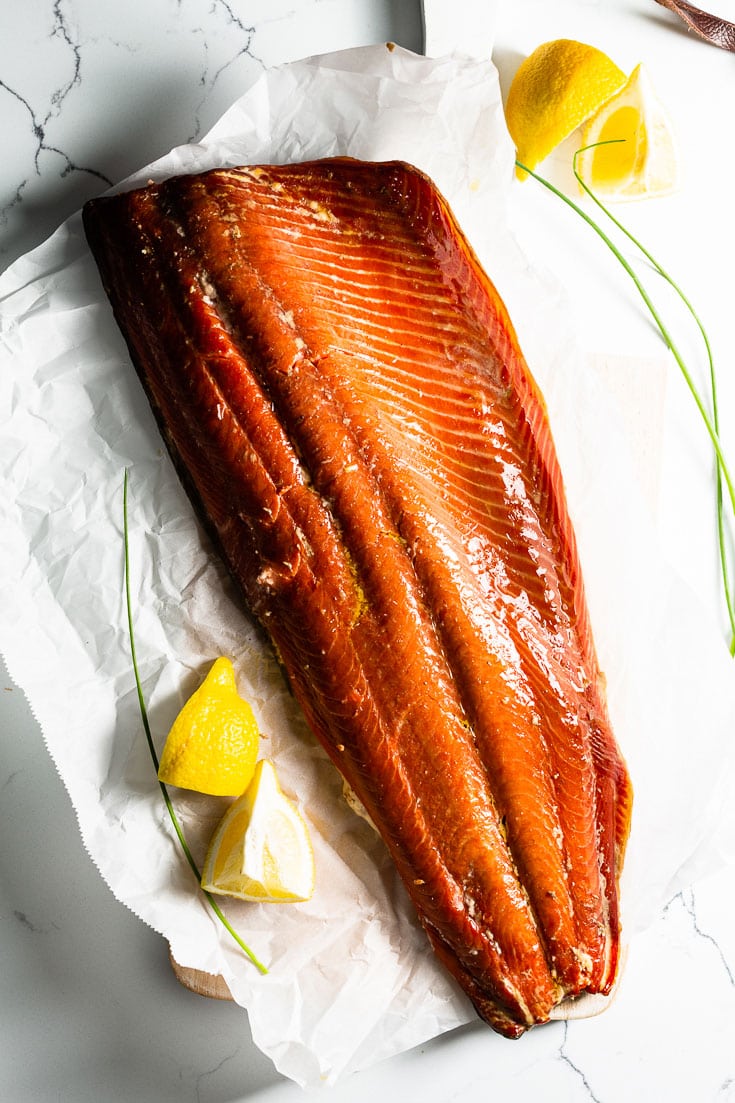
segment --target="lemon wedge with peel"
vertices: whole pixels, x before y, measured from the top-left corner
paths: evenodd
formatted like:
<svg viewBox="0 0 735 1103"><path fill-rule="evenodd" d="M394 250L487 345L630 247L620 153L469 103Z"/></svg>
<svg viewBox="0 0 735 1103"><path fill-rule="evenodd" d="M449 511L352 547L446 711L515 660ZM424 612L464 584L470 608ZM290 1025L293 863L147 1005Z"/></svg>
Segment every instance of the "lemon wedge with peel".
<svg viewBox="0 0 735 1103"><path fill-rule="evenodd" d="M246 901L282 903L304 901L312 896L315 885L315 868L313 851L307 825L297 808L282 791L273 764L265 759L257 763L253 778L247 790L226 812L214 834L203 866L201 884L206 891L235 897Z"/></svg>
<svg viewBox="0 0 735 1103"><path fill-rule="evenodd" d="M628 78L606 54L592 46L563 38L539 46L519 65L506 98L506 122L516 146L517 161L532 170L563 142L580 131L576 148L595 146L578 155L577 166L581 179L595 194L610 200L626 200L666 195L675 190L678 182L678 165L671 125L643 66L639 65ZM522 179L528 174L518 166L517 175Z"/></svg>
<svg viewBox="0 0 735 1103"><path fill-rule="evenodd" d="M159 764L158 779L164 783L215 796L239 796L247 787L253 776L258 756L259 734L256 719L249 704L238 694L233 666L229 659L221 657L215 661L201 686L187 701L176 718L167 737Z"/></svg>
<svg viewBox="0 0 735 1103"><path fill-rule="evenodd" d="M675 190L678 180L677 156L671 127L665 111L654 91L645 67L639 64L621 90L611 97L582 128L581 143L583 149L576 161L582 181L598 195L619 201L666 195Z"/></svg>
<svg viewBox="0 0 735 1103"><path fill-rule="evenodd" d="M516 147L517 159L531 170L589 118L616 92L625 85L626 75L607 55L596 47L569 39L559 39L539 45L520 65L513 78L507 95L505 111L508 129ZM518 169L520 177L527 175Z"/></svg>

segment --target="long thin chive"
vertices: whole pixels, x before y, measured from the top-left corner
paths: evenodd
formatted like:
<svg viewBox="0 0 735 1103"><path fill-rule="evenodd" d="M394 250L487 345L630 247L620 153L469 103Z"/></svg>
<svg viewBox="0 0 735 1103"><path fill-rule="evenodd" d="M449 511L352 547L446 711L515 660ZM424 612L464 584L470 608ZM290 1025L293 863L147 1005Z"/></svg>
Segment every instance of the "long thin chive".
<svg viewBox="0 0 735 1103"><path fill-rule="evenodd" d="M682 356L654 304L632 266L599 224L568 196L546 179L516 160L516 165L559 198L578 214L594 231L608 247L630 277L649 311L665 343L674 357L697 407L706 429L716 456L719 485L718 500L721 501L721 489L723 480L728 493L732 509L735 514L735 488L719 438L718 427L710 416ZM720 555L728 614L734 632L730 644L730 653L735 656L735 618L724 544L724 523L720 521L720 507L718 507L718 527L720 531ZM660 267L635 239L615 220L611 220L643 251L663 277L669 279ZM576 158L575 154L575 174L579 180L576 170ZM601 209L608 213L598 200ZM580 179L581 186L589 192ZM713 365L711 371L712 378L714 373ZM708 351L710 342L706 341ZM682 296L688 306L688 301Z"/></svg>
<svg viewBox="0 0 735 1103"><path fill-rule="evenodd" d="M640 252L649 262L661 277L668 282L688 310L702 337L707 357L709 375L713 425L719 437L720 430L717 381L711 345L705 328L694 306L678 284L651 253L609 209L583 180L578 170L578 158L581 153L598 145L610 144L626 139L612 139L583 147L575 152L573 160L573 172L581 188L614 225ZM726 544L723 503L721 462L718 457L716 465L716 503L718 542L722 579L728 616L732 635L730 649L735 656L735 595L730 577Z"/></svg>
<svg viewBox="0 0 735 1103"><path fill-rule="evenodd" d="M131 599L128 512L128 473L127 468L124 473L123 492L124 575L127 617L129 641L134 675L141 717L150 753L157 774L159 762L153 741L137 663ZM201 881L201 875L186 840L165 783L158 781L169 816L186 858L199 885ZM268 970L245 943L226 918L212 894L202 889L214 913L237 944L262 974L267 974Z"/></svg>

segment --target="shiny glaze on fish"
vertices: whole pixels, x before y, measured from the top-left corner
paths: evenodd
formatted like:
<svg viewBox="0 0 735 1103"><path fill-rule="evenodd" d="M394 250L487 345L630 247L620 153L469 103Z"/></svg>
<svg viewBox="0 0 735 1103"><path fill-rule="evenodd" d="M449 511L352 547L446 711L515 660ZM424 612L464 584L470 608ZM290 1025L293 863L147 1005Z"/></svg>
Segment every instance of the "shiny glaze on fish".
<svg viewBox="0 0 735 1103"><path fill-rule="evenodd" d="M410 166L335 159L292 166L227 169L172 180L86 205L85 228L116 315L177 467L252 611L266 628L311 727L378 827L438 956L492 1027L513 1038L540 1021L565 997L611 990L619 946L618 882L630 815L630 784L609 723L590 627L575 542L543 401L523 359L505 308L432 182Z"/></svg>

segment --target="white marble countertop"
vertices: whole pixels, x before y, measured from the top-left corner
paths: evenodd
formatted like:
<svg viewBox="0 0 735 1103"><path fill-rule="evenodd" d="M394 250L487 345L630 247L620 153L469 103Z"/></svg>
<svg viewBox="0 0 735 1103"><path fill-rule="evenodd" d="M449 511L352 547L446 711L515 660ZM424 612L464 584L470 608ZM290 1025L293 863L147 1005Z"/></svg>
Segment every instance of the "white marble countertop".
<svg viewBox="0 0 735 1103"><path fill-rule="evenodd" d="M251 1100L286 1103L305 1094L278 1074L251 1041L245 1012L231 1004L202 1000L179 986L169 968L165 943L113 898L81 846L74 813L24 697L3 671L0 699L0 1095L11 1103L129 1101L221 1103ZM319 52L391 39L418 51L422 41L418 4L408 0L132 0L31 0L0 8L0 90L4 152L0 166L0 269L35 246L88 198L181 142L197 139L267 66ZM514 1044L498 1038L480 1024L467 1026L329 1089L333 1103L358 1103L380 1096L436 1103L479 1096L606 1103L735 1101L735 870L729 865L673 897L649 929L632 941L622 989L613 1005L599 1019L546 1026ZM735 59L691 37L652 1L507 0L500 4L495 52L502 82L532 46L555 37L572 37L601 44L626 70L644 58L678 128L686 176L681 195L658 205L630 207L630 223L684 281L696 302L705 303L708 325L722 365L723 410L735 411L735 380L726 371L735 350L731 324L735 235L730 196L735 169L730 132L735 96ZM660 351L660 344L629 295L607 289L604 310L597 292L604 285L588 239L559 220L536 234L546 208L524 209L518 200L519 233L534 261L553 266L581 304L580 327L589 346L616 352ZM696 586L701 540L682 541L681 564Z"/></svg>

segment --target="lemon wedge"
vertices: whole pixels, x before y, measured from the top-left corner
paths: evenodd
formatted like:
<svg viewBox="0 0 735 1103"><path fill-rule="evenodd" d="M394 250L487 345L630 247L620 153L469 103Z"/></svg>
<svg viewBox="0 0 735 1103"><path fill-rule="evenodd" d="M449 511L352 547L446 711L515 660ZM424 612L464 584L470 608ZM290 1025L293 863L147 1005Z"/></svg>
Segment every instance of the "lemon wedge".
<svg viewBox="0 0 735 1103"><path fill-rule="evenodd" d="M678 182L678 162L672 131L666 112L655 93L645 68L639 64L621 90L611 97L582 129L581 144L584 148L576 161L582 181L598 195L619 201L666 195L674 191ZM612 144L594 145L607 142Z"/></svg>
<svg viewBox="0 0 735 1103"><path fill-rule="evenodd" d="M507 95L505 111L508 129L516 147L517 159L531 170L589 118L626 83L626 75L607 55L596 47L569 39L559 39L539 45L520 65L513 78ZM525 173L518 169L518 176L525 177Z"/></svg>
<svg viewBox="0 0 735 1103"><path fill-rule="evenodd" d="M315 864L308 828L298 809L282 792L273 763L265 759L257 763L253 778L246 792L231 805L214 833L202 870L201 884L206 891L235 897L246 901L283 903L309 900L315 888Z"/></svg>
<svg viewBox="0 0 735 1103"><path fill-rule="evenodd" d="M253 776L257 760L259 741L257 723L250 706L237 692L234 670L230 660L221 656L215 661L201 686L187 701L176 718L167 737L159 764L158 777L161 782L215 796L239 796L247 787Z"/></svg>

